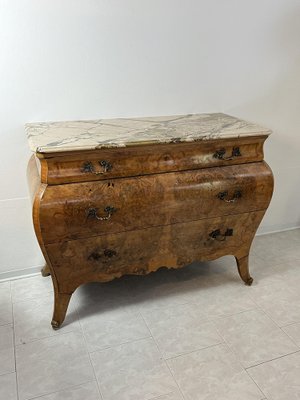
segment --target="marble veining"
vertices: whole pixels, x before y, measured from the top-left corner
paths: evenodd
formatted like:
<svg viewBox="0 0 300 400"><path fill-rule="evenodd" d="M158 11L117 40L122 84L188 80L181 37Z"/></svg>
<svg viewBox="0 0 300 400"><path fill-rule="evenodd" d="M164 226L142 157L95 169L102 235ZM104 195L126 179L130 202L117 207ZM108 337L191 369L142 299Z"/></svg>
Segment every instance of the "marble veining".
<svg viewBox="0 0 300 400"><path fill-rule="evenodd" d="M79 150L90 150L102 148L121 147L154 143L190 142L202 140L209 140L223 138L233 138L271 134L270 130L249 122L221 113L212 114L191 114L187 115L135 118L102 119L96 120L60 122L27 123L25 127L30 147L33 152L43 153Z"/></svg>

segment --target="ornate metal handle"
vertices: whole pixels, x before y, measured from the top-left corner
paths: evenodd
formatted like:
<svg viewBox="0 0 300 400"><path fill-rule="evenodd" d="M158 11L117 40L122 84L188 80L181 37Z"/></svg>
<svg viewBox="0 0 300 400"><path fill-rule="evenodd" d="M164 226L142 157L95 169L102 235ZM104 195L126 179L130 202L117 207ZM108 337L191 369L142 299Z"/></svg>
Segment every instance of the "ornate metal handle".
<svg viewBox="0 0 300 400"><path fill-rule="evenodd" d="M88 161L84 163L82 168L82 172L87 173L92 173L96 175L104 174L112 169L112 164L109 162L105 160L102 160L98 162L100 166L101 166L103 170L101 171L96 171L92 162Z"/></svg>
<svg viewBox="0 0 300 400"><path fill-rule="evenodd" d="M229 228L228 227L224 234L221 233L220 229L215 230L210 233L209 235L213 240L224 241L226 240L226 237L231 236L233 236L233 229Z"/></svg>
<svg viewBox="0 0 300 400"><path fill-rule="evenodd" d="M98 209L96 208L90 208L86 211L87 217L88 218L94 218L101 221L110 219L112 215L116 210L114 207L108 206L104 208L104 212L108 214L105 216L99 216L98 213Z"/></svg>
<svg viewBox="0 0 300 400"><path fill-rule="evenodd" d="M231 160L235 158L236 157L240 157L241 155L239 147L233 147L231 156L225 158L226 150L225 148L218 149L213 155L213 157L222 160Z"/></svg>
<svg viewBox="0 0 300 400"><path fill-rule="evenodd" d="M217 196L219 199L223 201L228 203L232 203L236 201L238 199L242 197L242 193L241 190L236 190L233 195L231 199L226 199L226 198L228 195L228 191L219 192Z"/></svg>
<svg viewBox="0 0 300 400"><path fill-rule="evenodd" d="M117 255L117 252L115 250L109 249L105 249L103 252L103 254L101 254L97 251L93 251L88 257L88 261L89 260L97 261L102 258L103 255L108 258L112 258L112 257Z"/></svg>

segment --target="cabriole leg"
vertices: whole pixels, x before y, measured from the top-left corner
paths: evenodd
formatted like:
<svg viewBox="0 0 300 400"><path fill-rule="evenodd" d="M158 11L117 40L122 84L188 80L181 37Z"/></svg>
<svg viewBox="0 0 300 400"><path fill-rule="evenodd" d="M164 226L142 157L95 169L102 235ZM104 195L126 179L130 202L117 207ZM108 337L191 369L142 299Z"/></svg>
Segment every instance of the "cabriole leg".
<svg viewBox="0 0 300 400"><path fill-rule="evenodd" d="M54 308L53 316L51 324L52 326L55 330L59 329L65 318L67 310L72 294L62 293L56 292L56 290L55 289Z"/></svg>
<svg viewBox="0 0 300 400"><path fill-rule="evenodd" d="M245 283L245 284L250 286L252 284L253 280L254 279L250 276L249 269L249 257L248 255L244 257L235 257L237 264L239 274L241 278Z"/></svg>

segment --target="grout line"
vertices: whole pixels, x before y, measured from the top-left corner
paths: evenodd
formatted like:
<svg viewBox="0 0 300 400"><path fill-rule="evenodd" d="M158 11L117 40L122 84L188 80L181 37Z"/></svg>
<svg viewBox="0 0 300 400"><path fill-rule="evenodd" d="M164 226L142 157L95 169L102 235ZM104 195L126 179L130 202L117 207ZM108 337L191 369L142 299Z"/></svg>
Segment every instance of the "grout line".
<svg viewBox="0 0 300 400"><path fill-rule="evenodd" d="M210 318L209 321L214 322L219 320L228 318L236 316L242 314L257 310L258 308L256 304L256 303L254 303L255 305L252 307L246 310L236 312L232 314L217 315L212 317L208 317ZM251 297L250 300L252 300Z"/></svg>
<svg viewBox="0 0 300 400"><path fill-rule="evenodd" d="M98 385L96 378L95 380L90 380L86 382L63 389L57 390L53 392L42 395L43 396L38 395L31 398L29 399L32 400L42 398L46 396L61 392L68 390L72 390L74 388L80 387L88 383L96 381L97 387ZM42 340L47 339L49 339L70 333L76 333L76 329L74 328L75 329L67 332L61 332L48 336L37 339L32 340L23 344L16 345L16 347L21 346ZM75 313L77 317L78 322L79 322L80 331L83 334L81 325L79 321L79 317L76 305L74 304ZM92 364L91 364L93 371L94 371ZM76 322L76 321L77 320L73 321ZM17 388L18 390L18 385Z"/></svg>
<svg viewBox="0 0 300 400"><path fill-rule="evenodd" d="M13 346L14 358L15 374L16 386L17 400L19 400L19 392L18 375L16 357L16 351L15 332L15 327L14 308L12 298L12 291L11 282L9 287L10 291L11 310L12 316L12 320L13 338Z"/></svg>
<svg viewBox="0 0 300 400"><path fill-rule="evenodd" d="M74 327L74 331L73 329L69 331L65 332L61 332L55 333L51 335L47 336L45 336L31 340L28 341L24 343L16 344L15 347L17 348L21 346L25 346L30 344L33 343L44 340L48 339L52 339L57 337L61 337L61 336L77 332L75 328Z"/></svg>
<svg viewBox="0 0 300 400"><path fill-rule="evenodd" d="M254 302L257 306L260 311L275 324L277 328L279 328L281 332L285 335L295 344L297 348L300 348L298 344L296 343L294 339L289 336L282 328L284 328L284 327L299 323L299 321L289 324L283 326L279 326L279 325L272 317L268 315L262 307L257 303L256 303L254 299L253 300ZM291 354L293 353L288 353Z"/></svg>
<svg viewBox="0 0 300 400"><path fill-rule="evenodd" d="M288 324L281 326L281 328L283 328L298 324L300 325L300 320L298 321L292 322Z"/></svg>
<svg viewBox="0 0 300 400"><path fill-rule="evenodd" d="M151 331L143 315L141 313L141 316L148 329L151 334L151 336L156 347L158 351L161 356L161 358L163 361L163 362L169 371L178 389L180 394L181 394L183 399L185 399L185 397L180 387L171 370L166 359L164 359L162 352L161 352L157 343L151 332ZM166 395L168 394L163 394Z"/></svg>
<svg viewBox="0 0 300 400"><path fill-rule="evenodd" d="M87 382L76 385L62 389L54 391L54 392L47 393L42 395L38 395L33 397L31 397L28 399L27 400L41 399L47 396L62 392L74 389L75 388L77 388L89 383L94 382L92 379L91 381L87 381Z"/></svg>
<svg viewBox="0 0 300 400"><path fill-rule="evenodd" d="M13 325L13 322L10 322L0 325L0 329L3 327L10 325Z"/></svg>
<svg viewBox="0 0 300 400"><path fill-rule="evenodd" d="M88 346L86 338L83 327L82 326L80 316L78 310L77 312L78 316L78 320L81 330L83 338L86 348L87 354L90 362L91 368L92 366L93 373L96 383L100 396L102 400L104 399L104 397L101 390L100 384L98 381L93 363L91 359L91 354L88 350ZM77 306L76 309L77 311Z"/></svg>
<svg viewBox="0 0 300 400"><path fill-rule="evenodd" d="M241 361L240 360L237 353L234 350L227 341L222 335L219 331L219 330L215 323L216 329L217 331L222 338L224 342L224 344L227 348L228 350L234 357L242 369L245 370L245 368Z"/></svg>
<svg viewBox="0 0 300 400"><path fill-rule="evenodd" d="M12 309L12 314L13 326L12 324L13 330L13 338L14 354L15 372L16 383L17 399L19 400L19 392L18 375L17 367L16 356L16 350L17 350L15 338L15 323L14 312L14 308L13 303L11 303Z"/></svg>
<svg viewBox="0 0 300 400"><path fill-rule="evenodd" d="M266 398L266 394L264 392L252 377L249 373L245 367L244 370L245 371L247 375L255 385L262 394L264 397L263 396L261 400L267 399Z"/></svg>
<svg viewBox="0 0 300 400"><path fill-rule="evenodd" d="M16 372L15 370L11 371L13 370L9 371L7 371L0 373L0 377L2 377L6 375L13 374L17 373Z"/></svg>
<svg viewBox="0 0 300 400"><path fill-rule="evenodd" d="M286 332L281 328L283 327L280 327L281 331L286 335L287 335L287 336L296 346L299 350L300 352L300 347L292 337Z"/></svg>
<svg viewBox="0 0 300 400"><path fill-rule="evenodd" d="M260 363L245 368L246 372L249 369L254 368L261 365L271 363L269 362L275 361L282 358L287 357L289 356L300 352L300 348L299 350L285 354L281 356L270 359L271 360L264 361Z"/></svg>
<svg viewBox="0 0 300 400"><path fill-rule="evenodd" d="M180 357L187 356L201 351L204 350L215 347L226 344L223 338L221 337L219 337L223 340L219 343L218 343L201 348L196 349L192 351L184 353L174 356L166 358L165 357L165 361L167 361L179 358Z"/></svg>
<svg viewBox="0 0 300 400"><path fill-rule="evenodd" d="M280 326L267 314L266 313L258 304L254 302L257 306L258 311L262 312L267 318L271 320L278 329L280 329L282 333L283 333L295 344L297 348L299 348L298 344L296 344L294 340L292 340L288 334L282 330ZM247 372L247 369L263 364L289 355L299 352L300 352L300 348L299 350L294 351L278 357L276 357L270 360L264 361L247 368L243 366L243 367ZM228 344L224 338L223 338L225 342L228 346L230 348L229 344ZM251 309L254 310L256 309ZM250 311L252 310L247 310ZM223 337L222 334L221 336ZM247 312L246 310L245 312Z"/></svg>
<svg viewBox="0 0 300 400"><path fill-rule="evenodd" d="M222 337L224 341L224 345L226 346L228 350L234 357L237 362L240 366L243 371L249 376L249 375L246 369L240 360L238 356L230 346L225 339L225 338ZM253 380L251 376L250 377L252 381L253 381L255 385L262 394L264 396L265 396L264 392L261 389ZM260 399L263 400L264 398ZM222 336L221 333L220 336Z"/></svg>
<svg viewBox="0 0 300 400"><path fill-rule="evenodd" d="M88 350L89 354L98 353L96 352L101 352L119 347L124 345L139 342L148 339L152 338L152 336L150 334L149 336L137 339L129 340L128 341L115 344L109 346L104 348L90 351L89 352Z"/></svg>

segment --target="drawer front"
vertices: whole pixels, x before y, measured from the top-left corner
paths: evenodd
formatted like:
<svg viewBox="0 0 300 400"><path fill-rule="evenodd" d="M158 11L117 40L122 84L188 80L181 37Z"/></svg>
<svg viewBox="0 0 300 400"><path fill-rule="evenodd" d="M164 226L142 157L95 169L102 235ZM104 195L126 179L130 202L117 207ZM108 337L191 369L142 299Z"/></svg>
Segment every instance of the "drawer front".
<svg viewBox="0 0 300 400"><path fill-rule="evenodd" d="M229 140L219 140L188 143L178 143L155 145L148 145L136 147L105 149L100 149L96 151L90 151L74 152L63 155L46 155L41 160L42 167L41 176L43 183L56 184L75 182L93 181L120 177L137 176L164 172L168 172L245 163L263 160L263 144L266 137L257 137Z"/></svg>
<svg viewBox="0 0 300 400"><path fill-rule="evenodd" d="M144 274L154 271L163 266L172 267L187 265L193 261L210 260L229 254L239 256L248 249L258 226L263 216L264 211L217 218L152 228L122 233L47 245L46 248L59 282L64 286L59 289L67 292L82 283L95 280L106 281L127 274Z"/></svg>
<svg viewBox="0 0 300 400"><path fill-rule="evenodd" d="M156 226L173 224L183 222L266 209L270 201L273 188L273 179L271 169L263 162L232 166L154 175L132 178L124 178L105 181L52 186L47 187L40 204L40 224L44 242L49 243L92 236L128 231Z"/></svg>

